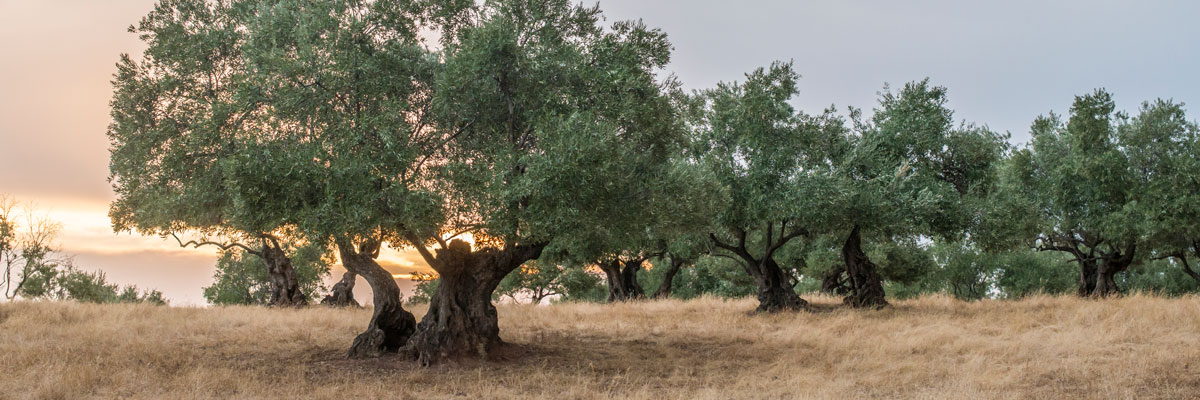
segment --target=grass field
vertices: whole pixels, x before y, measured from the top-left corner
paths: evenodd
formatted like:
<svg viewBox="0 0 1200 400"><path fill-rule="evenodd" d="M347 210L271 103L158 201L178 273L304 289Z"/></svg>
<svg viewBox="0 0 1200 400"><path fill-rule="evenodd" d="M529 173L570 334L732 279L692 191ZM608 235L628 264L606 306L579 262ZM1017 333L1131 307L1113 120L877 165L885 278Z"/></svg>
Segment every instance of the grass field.
<svg viewBox="0 0 1200 400"><path fill-rule="evenodd" d="M501 336L514 345L501 361L463 361L422 369L395 357L361 361L344 360L343 351L369 318L369 310L342 310L319 307L297 310L242 307L190 308L38 302L0 304L0 398L422 398L642 398L718 399L741 398L1200 398L1200 297L1169 299L1137 295L1101 301L1049 297L969 303L938 297L901 301L882 311L843 310L833 298L812 297L818 312L756 315L753 300L654 301L627 304L501 305Z"/></svg>

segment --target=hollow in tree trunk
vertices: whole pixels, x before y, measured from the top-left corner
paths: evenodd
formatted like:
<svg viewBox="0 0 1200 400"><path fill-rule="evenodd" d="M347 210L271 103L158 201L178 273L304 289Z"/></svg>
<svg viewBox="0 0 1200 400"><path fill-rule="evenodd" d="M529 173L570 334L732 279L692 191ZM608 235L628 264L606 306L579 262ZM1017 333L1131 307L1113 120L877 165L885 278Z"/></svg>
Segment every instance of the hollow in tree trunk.
<svg viewBox="0 0 1200 400"><path fill-rule="evenodd" d="M418 360L419 364L426 366L443 359L461 356L476 356L483 358L503 343L500 337L496 310L491 301L492 294L501 280L509 273L524 263L539 257L545 245L507 245L502 249L486 248L474 252L468 243L455 239L444 248L438 249L430 264L439 275L439 284L430 302L428 311L418 325L405 350ZM429 260L423 248L419 248Z"/></svg>
<svg viewBox="0 0 1200 400"><path fill-rule="evenodd" d="M300 290L296 274L290 259L279 244L273 240L263 239L262 257L267 266L271 292L270 304L274 306L295 307L307 305L307 296Z"/></svg>
<svg viewBox="0 0 1200 400"><path fill-rule="evenodd" d="M329 295L325 296L321 302L324 305L339 307L358 307L359 303L354 299L353 291L356 281L357 275L350 271L346 271L338 282L334 284Z"/></svg>
<svg viewBox="0 0 1200 400"><path fill-rule="evenodd" d="M842 250L843 259L850 284L850 294L844 298L844 303L853 307L869 307L880 308L888 305L882 285L882 279L878 272L878 268L866 255L861 246L861 235L859 226L855 224Z"/></svg>
<svg viewBox="0 0 1200 400"><path fill-rule="evenodd" d="M638 259L627 261L623 263L618 258L608 261L599 263L600 268L605 272L607 282L609 290L608 302L625 301L639 299L644 297L645 293L638 282L637 273L641 268L642 259Z"/></svg>
<svg viewBox="0 0 1200 400"><path fill-rule="evenodd" d="M675 276L684 264L684 260L672 257L671 262L663 277L663 280L652 296L652 298L659 299L668 298L672 292L673 280Z"/></svg>
<svg viewBox="0 0 1200 400"><path fill-rule="evenodd" d="M385 352L395 352L405 345L414 331L416 325L414 316L402 308L399 290L392 275L375 261L379 254L380 244L377 240L368 240L356 247L347 240L338 240L337 245L342 262L347 271L363 277L372 289L373 313L367 329L355 338L348 352L348 356L352 358L376 357Z"/></svg>

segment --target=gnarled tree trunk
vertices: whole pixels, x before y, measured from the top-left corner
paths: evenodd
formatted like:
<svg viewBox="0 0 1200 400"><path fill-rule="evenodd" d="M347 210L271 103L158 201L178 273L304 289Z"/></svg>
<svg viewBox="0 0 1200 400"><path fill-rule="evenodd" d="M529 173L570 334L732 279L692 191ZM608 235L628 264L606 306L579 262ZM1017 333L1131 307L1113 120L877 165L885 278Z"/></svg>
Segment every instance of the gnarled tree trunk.
<svg viewBox="0 0 1200 400"><path fill-rule="evenodd" d="M847 295L852 291L848 280L845 276L846 271L845 264L841 264L837 264L831 269L824 274L822 278L821 291L826 293L840 295Z"/></svg>
<svg viewBox="0 0 1200 400"><path fill-rule="evenodd" d="M354 299L353 291L356 281L357 276L354 272L346 271L338 282L334 284L329 295L323 298L321 304L338 307L358 307L359 303Z"/></svg>
<svg viewBox="0 0 1200 400"><path fill-rule="evenodd" d="M662 281L657 289L651 297L655 299L659 299L668 298L671 294L673 283L673 279L684 264L684 260L673 257L667 271L665 273Z"/></svg>
<svg viewBox="0 0 1200 400"><path fill-rule="evenodd" d="M415 357L421 365L427 365L445 358L472 355L484 358L493 350L503 343L498 334L499 330L496 310L491 301L491 297L499 282L509 273L524 263L539 257L545 245L507 245L502 249L486 248L474 252L466 242L454 239L444 249L438 249L431 265L439 275L439 285L430 302L429 310L418 325L405 350Z"/></svg>
<svg viewBox="0 0 1200 400"><path fill-rule="evenodd" d="M757 298L760 303L756 310L766 312L773 312L787 310L801 310L807 308L808 302L799 297L796 293L791 279L772 258L767 258L750 268L758 270L750 274L754 276L758 289Z"/></svg>
<svg viewBox="0 0 1200 400"><path fill-rule="evenodd" d="M608 302L625 301L644 298L645 293L638 281L637 273L641 268L642 259L639 259L622 262L618 258L613 260L599 263L600 268L605 272L607 282L609 290Z"/></svg>
<svg viewBox="0 0 1200 400"><path fill-rule="evenodd" d="M878 268L866 255L861 246L861 235L859 226L855 225L847 239L842 252L846 270L851 285L851 293L844 299L844 303L853 307L869 307L880 308L888 305L882 285L882 279L878 272Z"/></svg>
<svg viewBox="0 0 1200 400"><path fill-rule="evenodd" d="M1120 292L1115 282L1114 275L1127 269L1132 263L1135 250L1135 246L1131 244L1127 246L1124 251L1115 251L1102 257L1099 264L1097 265L1093 295L1095 297L1101 298L1119 294Z"/></svg>
<svg viewBox="0 0 1200 400"><path fill-rule="evenodd" d="M1095 292L1096 287L1098 272L1097 262L1091 258L1081 258L1077 257L1076 260L1080 265L1079 284L1077 290L1077 296L1084 297L1092 296Z"/></svg>
<svg viewBox="0 0 1200 400"><path fill-rule="evenodd" d="M295 272L290 259L279 244L264 239L264 245L262 251L262 257L267 265L268 273L271 289L270 305L288 307L294 306L298 307L307 305L307 296L301 292Z"/></svg>
<svg viewBox="0 0 1200 400"><path fill-rule="evenodd" d="M402 308L399 290L392 275L378 264L375 260L378 256L380 243L374 240L368 240L356 248L347 240L338 240L337 245L342 262L347 271L363 277L372 289L373 297L373 313L367 329L355 338L348 352L348 357L355 358L376 357L385 352L395 352L407 343L414 331L416 324L414 316Z"/></svg>

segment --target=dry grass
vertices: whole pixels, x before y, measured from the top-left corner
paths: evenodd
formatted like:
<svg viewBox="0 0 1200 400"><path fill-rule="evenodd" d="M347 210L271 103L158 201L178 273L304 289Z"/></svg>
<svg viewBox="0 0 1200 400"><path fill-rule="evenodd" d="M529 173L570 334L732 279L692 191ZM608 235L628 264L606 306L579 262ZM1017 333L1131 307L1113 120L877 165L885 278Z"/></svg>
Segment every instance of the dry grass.
<svg viewBox="0 0 1200 400"><path fill-rule="evenodd" d="M366 361L345 361L342 351L370 317L368 310L228 308L160 308L136 305L93 305L41 302L0 305L0 398L520 398L682 398L686 399L903 397L907 398L1200 398L1200 297L1168 299L1138 295L1103 301L1042 297L1013 302L991 301L968 303L937 297L898 302L882 312L841 309L831 297L814 299L826 312L755 315L753 301L708 299L608 305L576 304L542 307L506 305L500 307L502 336L522 349L514 358L499 362L465 362L422 369L394 358Z"/></svg>

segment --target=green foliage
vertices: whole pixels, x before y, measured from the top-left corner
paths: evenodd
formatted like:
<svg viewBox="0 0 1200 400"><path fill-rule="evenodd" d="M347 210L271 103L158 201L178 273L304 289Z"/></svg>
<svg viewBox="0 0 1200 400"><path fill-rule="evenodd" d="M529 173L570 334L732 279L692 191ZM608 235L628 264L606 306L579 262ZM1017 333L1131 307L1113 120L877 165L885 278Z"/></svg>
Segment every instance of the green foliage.
<svg viewBox="0 0 1200 400"><path fill-rule="evenodd" d="M121 287L108 281L103 271L87 272L81 271L69 263L47 264L40 266L18 293L22 297L29 299L42 298L60 300L71 300L92 303L148 303L158 305L167 305L162 293L156 290L139 291L137 287L132 285Z"/></svg>
<svg viewBox="0 0 1200 400"><path fill-rule="evenodd" d="M1200 293L1200 284L1194 279L1185 274L1176 260L1154 260L1133 266L1118 277L1118 283L1131 292L1142 292L1170 296L1177 296L1188 294Z"/></svg>
<svg viewBox="0 0 1200 400"><path fill-rule="evenodd" d="M493 296L497 298L506 296L515 301L520 300L527 300L535 304L539 303L548 296L563 295L565 291L560 279L567 268L542 261L535 260L528 262L507 275L499 284Z"/></svg>
<svg viewBox="0 0 1200 400"><path fill-rule="evenodd" d="M1180 273L1182 263L1200 254L1200 127L1187 120L1182 104L1161 100L1145 103L1135 118L1117 112L1111 95L1102 89L1076 98L1066 119L1052 113L1034 120L1030 145L1014 151L1000 133L954 120L946 89L924 80L883 91L870 117L852 108L847 119L831 109L811 116L793 107L799 77L790 63L775 63L696 94L685 94L673 78L661 79L672 49L665 33L634 20L606 24L600 10L563 0L367 2L354 0L262 1L163 0L132 29L147 45L140 57L121 56L113 82L110 178L117 196L109 211L115 230L165 236L186 233L243 243L270 235L321 243L371 237L399 246L426 246L451 233L472 235L476 247L546 246L542 257L503 279L497 293L505 297L560 295L564 301L604 298L596 271L567 265L658 254L697 262L674 277L675 296L753 294L754 281L742 272L777 267L806 288L841 261L840 249L850 229L861 227L866 249L895 296L942 291L966 299L1069 292L1077 269L1056 255L1029 254L1028 248L1067 251L1080 261L1137 249L1143 263L1120 276L1130 287L1176 294L1194 287ZM10 277L19 266L24 296L75 296L92 301L145 298L61 266L47 242L22 247L8 211L0 221L0 245ZM266 275L258 260L226 252L205 295L214 304L262 303L266 296ZM299 249L292 256L304 292L315 297L328 270L324 251ZM421 275L413 301L428 301L438 281ZM662 283L664 267L640 272L648 289ZM427 32L440 37L436 47L421 38Z"/></svg>
<svg viewBox="0 0 1200 400"><path fill-rule="evenodd" d="M436 274L418 272L413 274L411 281L415 283L413 292L406 301L410 304L428 304L432 299L438 288L439 280Z"/></svg>
<svg viewBox="0 0 1200 400"><path fill-rule="evenodd" d="M210 304L221 305L247 305L251 304L264 305L269 303L272 289L265 261L237 247L223 252L217 262L212 284L203 288L204 297ZM330 266L334 261L331 254L326 247L318 245L306 245L304 246L285 246L289 257L301 292L306 295L309 302L315 302L325 290L323 282L330 272Z"/></svg>
<svg viewBox="0 0 1200 400"><path fill-rule="evenodd" d="M885 88L869 121L863 121L858 110L851 111L858 136L848 135L845 139L849 147L842 158L833 158L839 189L830 209L833 228L843 236L855 225L864 228L864 237L899 243L912 241L923 235L949 240L958 240L972 229L978 199L987 196L995 163L1001 159L1007 146L1005 137L986 128L967 124L955 125L952 111L947 106L947 88L932 85L926 80L906 84L896 92Z"/></svg>
<svg viewBox="0 0 1200 400"><path fill-rule="evenodd" d="M1123 250L1126 245L1138 239L1140 225L1132 222L1142 217L1134 199L1137 189L1127 156L1117 140L1118 123L1123 116L1115 113L1115 105L1110 94L1101 89L1093 93L1075 98L1069 119L1065 122L1054 113L1036 119L1031 128L1032 141L1028 149L1013 157L1012 162L1007 166L1010 182L1004 187L1013 192L1006 196L1021 198L1026 209L1013 211L1009 217L1019 226L1026 226L1032 230L1025 237L1028 243L1037 240L1036 245L1044 249L1067 248L1077 252L1107 254ZM1022 218L1033 222L1018 222Z"/></svg>
<svg viewBox="0 0 1200 400"><path fill-rule="evenodd" d="M600 272L580 267L566 268L559 278L563 292L557 301L568 302L586 301L591 302L603 302L607 299L608 291L604 283L604 278Z"/></svg>
<svg viewBox="0 0 1200 400"><path fill-rule="evenodd" d="M673 287L672 297L683 299L695 298L704 295L711 295L720 297L739 298L753 295L757 289L752 278L744 272L737 262L721 257L700 257L692 267L681 269L676 275Z"/></svg>
<svg viewBox="0 0 1200 400"><path fill-rule="evenodd" d="M1035 253L1024 249L1011 252L992 255L1001 266L997 287L1002 297L1007 298L1019 298L1034 294L1045 294L1054 295L1071 293L1075 291L1079 277L1079 266L1060 254L1048 253Z"/></svg>

